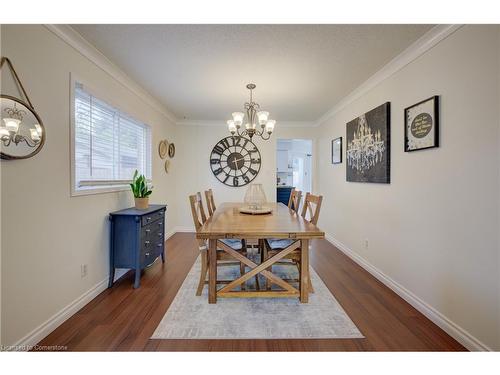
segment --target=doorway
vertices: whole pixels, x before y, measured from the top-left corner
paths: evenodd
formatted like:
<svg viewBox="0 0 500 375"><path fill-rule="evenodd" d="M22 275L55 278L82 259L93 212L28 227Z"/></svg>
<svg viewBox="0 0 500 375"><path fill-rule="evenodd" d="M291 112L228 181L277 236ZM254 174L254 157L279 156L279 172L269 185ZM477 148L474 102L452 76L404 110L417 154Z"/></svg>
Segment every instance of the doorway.
<svg viewBox="0 0 500 375"><path fill-rule="evenodd" d="M293 188L300 190L304 193L312 191L312 140L304 139L277 139L276 169L277 187L277 201L287 204L290 193Z"/></svg>

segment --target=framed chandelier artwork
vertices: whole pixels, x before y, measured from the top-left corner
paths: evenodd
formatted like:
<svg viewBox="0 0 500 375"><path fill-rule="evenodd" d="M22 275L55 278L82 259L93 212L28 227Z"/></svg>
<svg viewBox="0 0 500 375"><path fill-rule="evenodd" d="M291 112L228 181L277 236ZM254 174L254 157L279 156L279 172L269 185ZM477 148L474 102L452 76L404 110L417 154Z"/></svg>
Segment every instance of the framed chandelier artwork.
<svg viewBox="0 0 500 375"><path fill-rule="evenodd" d="M420 150L437 147L439 146L439 96L434 96L428 99L427 99L405 109L405 152Z"/></svg>
<svg viewBox="0 0 500 375"><path fill-rule="evenodd" d="M386 102L370 111L347 123L346 128L346 141L347 145L346 150L346 180L350 182L385 183L390 183L390 103Z"/></svg>
<svg viewBox="0 0 500 375"><path fill-rule="evenodd" d="M0 70L5 64L9 67L16 84L24 96L25 100L8 95L0 94L0 158L6 160L24 159L29 158L37 154L42 148L45 142L46 134L44 126L40 117L35 110L10 60L6 57L2 57L0 63Z"/></svg>

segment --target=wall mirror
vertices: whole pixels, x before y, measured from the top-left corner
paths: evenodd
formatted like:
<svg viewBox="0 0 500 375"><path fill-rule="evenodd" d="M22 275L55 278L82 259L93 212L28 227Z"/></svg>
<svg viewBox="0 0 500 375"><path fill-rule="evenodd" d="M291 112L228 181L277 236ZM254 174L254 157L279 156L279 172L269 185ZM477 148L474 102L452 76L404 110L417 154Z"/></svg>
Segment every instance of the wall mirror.
<svg viewBox="0 0 500 375"><path fill-rule="evenodd" d="M6 62L18 86L24 95L27 101L8 95L0 94L0 158L8 160L30 158L39 152L43 146L46 138L45 129L41 119L34 109L20 80L9 59L3 56L0 65L0 70Z"/></svg>

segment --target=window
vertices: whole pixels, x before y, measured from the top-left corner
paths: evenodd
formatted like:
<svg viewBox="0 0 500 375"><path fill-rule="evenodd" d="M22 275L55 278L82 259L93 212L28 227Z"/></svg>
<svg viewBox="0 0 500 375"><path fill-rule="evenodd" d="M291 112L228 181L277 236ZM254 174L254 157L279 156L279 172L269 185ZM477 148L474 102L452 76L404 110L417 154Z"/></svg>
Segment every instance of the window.
<svg viewBox="0 0 500 375"><path fill-rule="evenodd" d="M72 135L73 139L73 157L72 162L73 172L73 194L76 195L97 192L122 190L126 189L136 169L150 180L151 176L151 132L150 127L132 118L123 112L95 96L80 83L74 81L74 106L73 110L74 118Z"/></svg>

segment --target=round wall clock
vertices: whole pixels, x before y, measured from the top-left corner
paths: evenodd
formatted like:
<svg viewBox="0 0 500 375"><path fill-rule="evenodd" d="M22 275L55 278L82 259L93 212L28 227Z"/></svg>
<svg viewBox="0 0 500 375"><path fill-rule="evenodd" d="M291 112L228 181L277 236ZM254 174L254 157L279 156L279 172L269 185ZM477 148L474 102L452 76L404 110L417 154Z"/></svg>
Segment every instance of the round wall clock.
<svg viewBox="0 0 500 375"><path fill-rule="evenodd" d="M235 187L247 185L255 178L260 170L261 164L261 155L255 144L250 140L246 138L237 136L230 136L220 140L214 147L210 155L210 167L215 177L221 182L228 186Z"/></svg>

